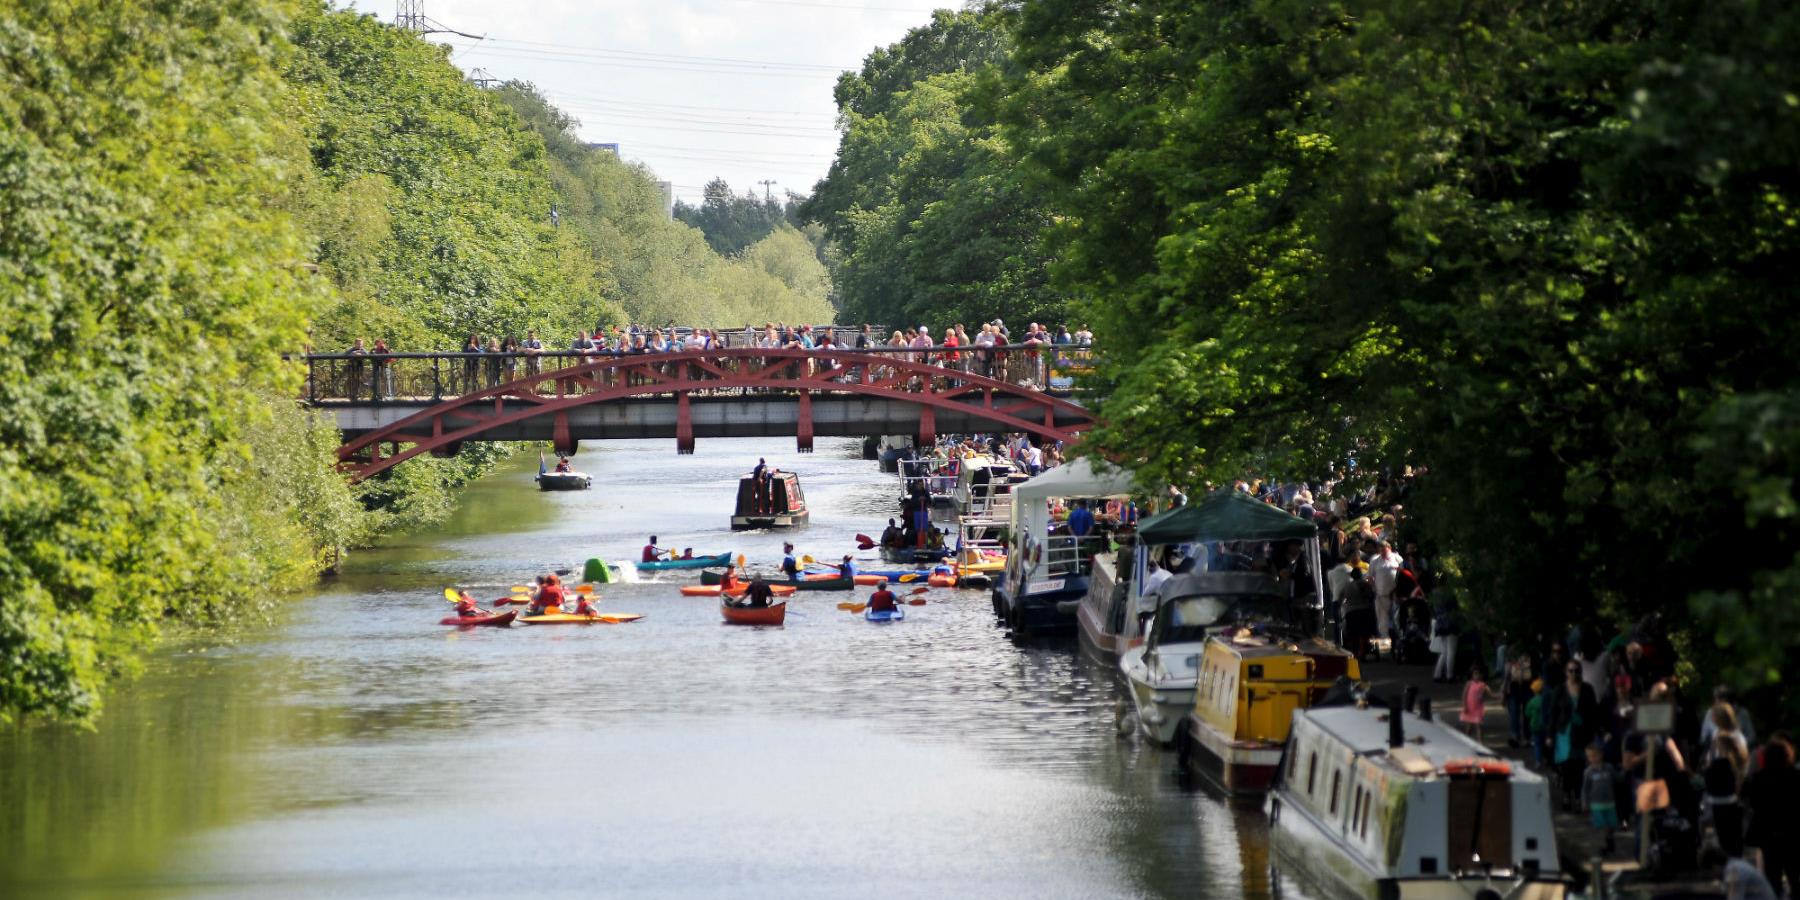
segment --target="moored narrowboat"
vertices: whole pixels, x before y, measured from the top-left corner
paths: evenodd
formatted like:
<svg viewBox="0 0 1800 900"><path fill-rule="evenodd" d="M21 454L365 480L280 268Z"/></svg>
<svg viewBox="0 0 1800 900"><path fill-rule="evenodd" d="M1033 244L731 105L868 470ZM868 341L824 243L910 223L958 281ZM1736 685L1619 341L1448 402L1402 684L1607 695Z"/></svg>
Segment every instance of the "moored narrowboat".
<svg viewBox="0 0 1800 900"><path fill-rule="evenodd" d="M1369 898L1455 898L1559 900L1567 890L1556 847L1548 785L1541 776L1496 758L1487 748L1440 722L1388 708L1339 705L1294 712L1285 762L1269 800L1272 839L1279 861L1332 893Z"/></svg>
<svg viewBox="0 0 1800 900"><path fill-rule="evenodd" d="M1183 768L1214 780L1228 792L1257 794L1267 790L1274 778L1291 725L1293 711L1317 705L1338 677L1360 680L1360 665L1354 656L1333 643L1315 638L1293 640L1286 637L1254 634L1247 630L1208 638L1200 661L1193 706L1175 733L1175 743Z"/></svg>

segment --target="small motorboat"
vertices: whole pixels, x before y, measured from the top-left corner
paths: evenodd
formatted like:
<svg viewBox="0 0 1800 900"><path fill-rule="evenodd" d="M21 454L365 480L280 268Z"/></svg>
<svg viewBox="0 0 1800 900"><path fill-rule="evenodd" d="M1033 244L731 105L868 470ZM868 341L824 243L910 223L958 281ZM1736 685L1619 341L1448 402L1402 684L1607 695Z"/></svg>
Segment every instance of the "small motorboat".
<svg viewBox="0 0 1800 900"><path fill-rule="evenodd" d="M748 592L749 584L744 583L728 590L721 585L688 585L680 588L680 593L685 596L742 596ZM797 588L794 584L770 584L771 591L774 596L788 596L796 592Z"/></svg>
<svg viewBox="0 0 1800 900"><path fill-rule="evenodd" d="M455 616L446 617L440 621L441 625L462 627L481 626L491 626L502 627L509 626L517 616L517 611L509 610L504 612L492 613L473 617Z"/></svg>
<svg viewBox="0 0 1800 900"><path fill-rule="evenodd" d="M827 574L808 575L801 582L786 582L784 576L767 576L762 579L773 585L789 586L799 591L851 591L855 585L848 579ZM701 572L701 585L717 585L722 583L723 571L708 569ZM739 584L747 583L745 577L739 576ZM754 575L748 580L754 580Z"/></svg>
<svg viewBox="0 0 1800 900"><path fill-rule="evenodd" d="M581 624L616 624L632 622L644 618L644 614L626 613L605 613L589 615L562 613L547 613L536 616L521 616L517 621L530 625Z"/></svg>
<svg viewBox="0 0 1800 900"><path fill-rule="evenodd" d="M651 562L638 562L634 565L640 571L685 570L721 567L729 564L732 555L728 552L715 555L701 557L664 559Z"/></svg>
<svg viewBox="0 0 1800 900"><path fill-rule="evenodd" d="M536 477L540 491L565 491L586 490L590 488L592 480L590 476L580 472L569 471L565 472L545 472Z"/></svg>
<svg viewBox="0 0 1800 900"><path fill-rule="evenodd" d="M879 623L897 622L905 619L904 609L897 607L895 609L879 611L871 608L864 611L864 616L867 621Z"/></svg>
<svg viewBox="0 0 1800 900"><path fill-rule="evenodd" d="M785 619L786 603L782 602L762 607L737 606L721 598L721 613L726 624L747 625L782 625Z"/></svg>

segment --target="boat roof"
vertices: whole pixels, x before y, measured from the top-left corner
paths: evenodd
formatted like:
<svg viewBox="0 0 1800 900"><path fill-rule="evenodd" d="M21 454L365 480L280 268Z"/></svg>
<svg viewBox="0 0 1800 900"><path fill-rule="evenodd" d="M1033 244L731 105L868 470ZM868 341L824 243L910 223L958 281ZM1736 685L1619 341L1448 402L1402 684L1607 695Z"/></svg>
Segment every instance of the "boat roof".
<svg viewBox="0 0 1800 900"><path fill-rule="evenodd" d="M1390 750L1388 746L1389 729L1388 710L1382 707L1332 706L1311 708L1298 713L1358 754L1400 775L1422 777L1441 772L1446 763L1474 758L1499 760L1491 750L1469 738L1437 716L1427 721L1411 713L1403 713L1404 746ZM1513 765L1510 778L1515 781L1541 780L1541 776L1522 766Z"/></svg>
<svg viewBox="0 0 1800 900"><path fill-rule="evenodd" d="M1228 633L1216 636L1211 639L1225 644L1239 657L1246 660L1295 655L1318 656L1349 655L1347 651L1332 643L1313 638L1296 641L1257 635L1247 637L1235 636Z"/></svg>

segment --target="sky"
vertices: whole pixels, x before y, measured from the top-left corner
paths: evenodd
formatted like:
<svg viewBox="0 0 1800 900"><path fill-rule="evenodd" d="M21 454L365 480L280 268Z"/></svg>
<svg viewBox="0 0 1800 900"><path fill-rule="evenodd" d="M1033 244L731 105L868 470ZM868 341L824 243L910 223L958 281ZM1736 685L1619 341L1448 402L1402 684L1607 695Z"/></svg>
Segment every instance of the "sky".
<svg viewBox="0 0 1800 900"><path fill-rule="evenodd" d="M840 71L858 69L869 50L898 41L908 29L928 23L934 8L961 6L952 0L675 0L421 0L422 12L437 25L486 39L434 33L427 38L454 47L453 62L465 71L504 80L529 80L557 106L580 120L579 135L587 141L619 143L625 159L644 162L662 180L673 182L676 198L697 204L707 181L723 176L739 195L770 179L775 197L789 190L806 195L827 171L838 142L832 91ZM345 5L393 22L398 0L350 0Z"/></svg>

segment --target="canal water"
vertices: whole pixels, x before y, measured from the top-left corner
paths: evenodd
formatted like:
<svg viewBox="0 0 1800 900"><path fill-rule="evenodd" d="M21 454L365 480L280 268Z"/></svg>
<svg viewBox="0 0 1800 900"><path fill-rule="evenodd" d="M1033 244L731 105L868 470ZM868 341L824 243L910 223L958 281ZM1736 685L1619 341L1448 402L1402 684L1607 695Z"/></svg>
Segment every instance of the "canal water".
<svg viewBox="0 0 1800 900"><path fill-rule="evenodd" d="M36 727L0 733L0 897L378 896L382 897L643 896L1297 897L1296 884L1271 880L1262 813L1177 782L1173 755L1119 734L1116 676L1067 644L1017 647L995 626L985 592L935 590L898 625L874 625L834 607L845 594L797 594L783 629L724 627L713 600L678 595L691 572L602 587L602 609L646 614L633 625L454 630L438 626L447 584L493 599L542 570L580 565L589 555L629 561L652 532L665 545L776 563L784 536L821 560L852 551L854 533L878 534L897 509L898 481L859 457L859 441L820 440L817 454L795 454L791 441L711 441L680 457L664 441L584 445L575 463L595 478L592 492L541 494L532 487L536 460L523 460L472 486L453 520L354 555L342 576L281 607L274 622L164 646L137 679L115 691L95 730ZM761 457L800 475L814 518L792 533L731 533L727 526L737 479Z"/></svg>

